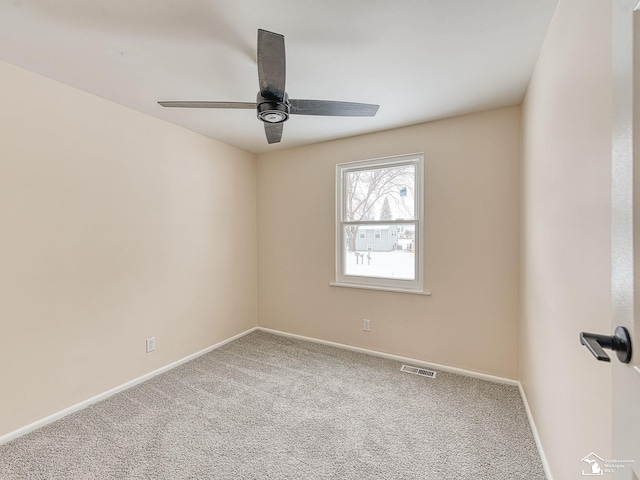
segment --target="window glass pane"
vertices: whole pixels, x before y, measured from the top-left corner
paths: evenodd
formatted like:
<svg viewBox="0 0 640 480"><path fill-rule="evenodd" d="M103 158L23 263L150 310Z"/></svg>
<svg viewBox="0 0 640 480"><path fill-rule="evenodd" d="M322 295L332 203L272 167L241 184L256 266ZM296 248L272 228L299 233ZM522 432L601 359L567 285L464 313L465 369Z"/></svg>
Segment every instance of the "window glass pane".
<svg viewBox="0 0 640 480"><path fill-rule="evenodd" d="M345 184L343 212L345 221L360 221L411 220L415 219L415 165L401 165L363 170L353 170L345 172Z"/></svg>
<svg viewBox="0 0 640 480"><path fill-rule="evenodd" d="M344 274L348 275L397 279L406 280L415 280L415 225L383 225L379 224L373 225L344 225Z"/></svg>

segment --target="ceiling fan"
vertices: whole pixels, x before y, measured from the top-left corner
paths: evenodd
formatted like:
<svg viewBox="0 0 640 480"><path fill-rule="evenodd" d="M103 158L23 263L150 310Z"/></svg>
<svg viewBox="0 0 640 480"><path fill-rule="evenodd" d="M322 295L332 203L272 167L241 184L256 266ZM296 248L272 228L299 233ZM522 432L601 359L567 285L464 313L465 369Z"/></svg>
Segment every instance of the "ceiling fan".
<svg viewBox="0 0 640 480"><path fill-rule="evenodd" d="M283 123L289 119L290 115L346 116L373 117L380 106L371 104L333 101L290 99L285 90L285 83L286 71L284 36L279 34L259 29L257 44L257 58L259 87L256 102L179 101L162 101L158 102L162 107L200 108L257 109L257 118L264 122L266 137L269 144L281 142Z"/></svg>

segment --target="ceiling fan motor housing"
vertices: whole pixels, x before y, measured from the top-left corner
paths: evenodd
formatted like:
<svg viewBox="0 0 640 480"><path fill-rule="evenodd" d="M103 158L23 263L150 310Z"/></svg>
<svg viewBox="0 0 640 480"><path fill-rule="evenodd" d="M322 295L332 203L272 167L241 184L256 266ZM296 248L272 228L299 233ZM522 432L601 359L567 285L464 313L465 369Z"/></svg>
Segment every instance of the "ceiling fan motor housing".
<svg viewBox="0 0 640 480"><path fill-rule="evenodd" d="M285 93L284 101L281 101L276 98L267 98L258 93L256 102L257 104L257 118L266 123L282 123L289 119L290 111L290 106L287 101L288 97Z"/></svg>

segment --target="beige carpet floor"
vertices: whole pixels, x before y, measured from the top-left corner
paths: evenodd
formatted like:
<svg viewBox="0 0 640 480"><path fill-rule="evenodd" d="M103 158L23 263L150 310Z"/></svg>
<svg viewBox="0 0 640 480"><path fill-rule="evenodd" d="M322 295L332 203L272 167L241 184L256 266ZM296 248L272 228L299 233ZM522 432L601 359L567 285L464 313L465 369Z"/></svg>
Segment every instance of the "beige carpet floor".
<svg viewBox="0 0 640 480"><path fill-rule="evenodd" d="M23 479L334 479L338 480L484 479L490 480L545 479L543 469L517 387L441 372L433 379L402 373L398 362L256 331L199 358L15 440L0 447L0 479Z"/></svg>

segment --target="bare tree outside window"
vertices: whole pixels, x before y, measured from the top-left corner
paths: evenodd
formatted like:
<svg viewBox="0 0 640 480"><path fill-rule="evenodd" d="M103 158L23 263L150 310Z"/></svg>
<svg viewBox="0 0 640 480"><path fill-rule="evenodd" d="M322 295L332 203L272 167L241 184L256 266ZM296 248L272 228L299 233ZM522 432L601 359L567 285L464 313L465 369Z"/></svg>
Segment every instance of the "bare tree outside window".
<svg viewBox="0 0 640 480"><path fill-rule="evenodd" d="M415 165L402 165L402 166L353 171L346 174L345 221L371 221L376 219L376 213L380 211L379 220L393 220L414 219L414 199ZM349 251L355 251L355 241L359 225L348 225L346 229Z"/></svg>

